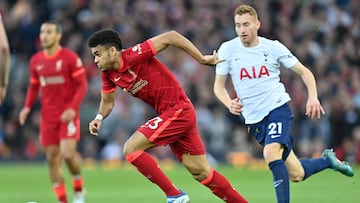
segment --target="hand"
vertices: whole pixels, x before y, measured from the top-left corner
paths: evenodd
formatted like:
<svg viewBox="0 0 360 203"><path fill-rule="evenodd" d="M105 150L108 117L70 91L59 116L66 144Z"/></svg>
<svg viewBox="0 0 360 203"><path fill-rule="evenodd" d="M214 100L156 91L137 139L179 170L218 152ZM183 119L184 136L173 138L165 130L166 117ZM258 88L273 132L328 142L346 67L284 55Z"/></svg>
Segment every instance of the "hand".
<svg viewBox="0 0 360 203"><path fill-rule="evenodd" d="M202 57L202 61L199 63L206 65L215 65L224 61L226 60L220 60L218 59L218 55L216 51L217 50L214 50L212 55L206 55Z"/></svg>
<svg viewBox="0 0 360 203"><path fill-rule="evenodd" d="M305 115L310 118L312 119L317 118L319 119L321 115L321 114L325 115L325 112L318 99L316 98L309 98L306 105L306 111Z"/></svg>
<svg viewBox="0 0 360 203"><path fill-rule="evenodd" d="M231 113L235 115L240 115L242 111L243 103L242 105L239 101L239 98L234 98L236 99L232 99L230 105L229 109L230 113Z"/></svg>
<svg viewBox="0 0 360 203"><path fill-rule="evenodd" d="M76 113L74 109L70 108L66 109L65 109L63 113L62 113L60 118L62 122L67 123L73 120L74 120L74 119L76 115Z"/></svg>
<svg viewBox="0 0 360 203"><path fill-rule="evenodd" d="M91 135L99 136L98 135L101 125L102 121L98 120L99 119L96 119L92 120L89 124L89 131Z"/></svg>
<svg viewBox="0 0 360 203"><path fill-rule="evenodd" d="M25 122L30 111L30 108L28 107L24 107L21 111L19 115L19 121L22 126Z"/></svg>

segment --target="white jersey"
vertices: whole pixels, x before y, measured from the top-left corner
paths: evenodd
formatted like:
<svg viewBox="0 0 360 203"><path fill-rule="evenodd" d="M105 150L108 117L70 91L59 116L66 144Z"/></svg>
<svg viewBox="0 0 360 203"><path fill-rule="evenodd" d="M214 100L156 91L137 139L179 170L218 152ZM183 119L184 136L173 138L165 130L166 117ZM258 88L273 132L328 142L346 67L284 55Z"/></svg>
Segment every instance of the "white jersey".
<svg viewBox="0 0 360 203"><path fill-rule="evenodd" d="M244 116L246 124L253 124L259 122L265 117L274 109L290 101L290 96L286 92L284 86L280 81L280 66L282 65L286 68L290 68L296 64L298 60L283 44L278 41L259 37L259 45L252 47L244 47L239 37L233 39L222 43L218 51L218 55L219 59L225 59L224 62L217 64L216 69L216 74L223 75L230 74L238 97L240 98L240 102L244 105L242 115Z"/></svg>

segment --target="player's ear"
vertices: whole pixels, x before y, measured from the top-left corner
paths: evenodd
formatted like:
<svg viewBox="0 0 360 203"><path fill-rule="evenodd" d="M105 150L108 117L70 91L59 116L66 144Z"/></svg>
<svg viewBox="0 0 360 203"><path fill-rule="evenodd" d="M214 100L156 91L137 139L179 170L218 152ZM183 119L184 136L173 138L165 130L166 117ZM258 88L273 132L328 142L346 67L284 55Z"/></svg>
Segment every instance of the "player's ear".
<svg viewBox="0 0 360 203"><path fill-rule="evenodd" d="M57 36L58 41L60 41L62 38L62 34L60 33L58 33Z"/></svg>
<svg viewBox="0 0 360 203"><path fill-rule="evenodd" d="M116 55L118 51L117 50L115 46L111 46L109 49L109 50L111 54L112 55Z"/></svg>
<svg viewBox="0 0 360 203"><path fill-rule="evenodd" d="M261 24L261 23L258 19L256 22L256 26L259 31Z"/></svg>

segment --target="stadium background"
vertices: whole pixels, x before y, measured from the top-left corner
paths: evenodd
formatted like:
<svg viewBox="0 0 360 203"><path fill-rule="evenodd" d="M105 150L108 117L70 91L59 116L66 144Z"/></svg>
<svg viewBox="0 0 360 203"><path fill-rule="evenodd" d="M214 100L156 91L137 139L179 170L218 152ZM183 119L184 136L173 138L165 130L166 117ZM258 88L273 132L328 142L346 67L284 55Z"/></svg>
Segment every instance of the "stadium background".
<svg viewBox="0 0 360 203"><path fill-rule="evenodd" d="M257 9L262 24L259 34L272 39L279 39L307 66L313 71L317 80L319 96L327 114L319 120L312 121L305 118L306 89L298 76L290 71L282 72L282 81L286 84L287 90L292 97L292 106L295 116L294 134L296 141L295 150L299 156L313 157L318 156L326 147L334 147L340 158L355 164L360 164L360 0L318 0L310 1L298 0L294 1L278 0L244 1L230 0L102 0L0 0L0 10L6 27L11 49L11 64L10 81L6 102L0 108L0 162L35 161L43 161L45 158L38 141L39 112L40 104L35 105L25 126L19 126L18 115L23 105L28 81L28 62L31 55L40 48L38 36L41 23L48 19L54 19L60 21L64 29L62 44L78 53L86 66L89 85L89 90L82 107L82 139L78 148L82 156L86 161L103 160L118 161L122 159L121 148L127 137L145 120L155 115L153 111L145 105L121 92L117 92L115 108L110 116L104 122L99 137L90 136L87 129L88 123L96 114L99 102L101 80L87 45L88 35L101 28L113 28L120 31L125 48L167 30L175 30L185 35L196 44L203 53L209 54L224 41L235 37L233 18L233 11L239 5L244 3L252 5ZM182 84L196 107L199 127L212 164L227 162L237 165L257 164L261 157L261 150L248 134L241 118L234 117L217 101L212 91L214 68L200 65L190 57L181 51L170 48L157 56L168 65ZM162 147L150 152L159 159L171 160L172 156L167 147Z"/></svg>

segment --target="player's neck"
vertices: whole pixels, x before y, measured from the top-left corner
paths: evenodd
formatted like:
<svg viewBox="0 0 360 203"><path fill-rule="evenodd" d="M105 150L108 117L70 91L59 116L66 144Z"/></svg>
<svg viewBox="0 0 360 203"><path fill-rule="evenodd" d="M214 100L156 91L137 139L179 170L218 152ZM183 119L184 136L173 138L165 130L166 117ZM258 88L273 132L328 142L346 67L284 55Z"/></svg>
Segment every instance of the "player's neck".
<svg viewBox="0 0 360 203"><path fill-rule="evenodd" d="M244 43L242 44L246 47L254 47L258 45L259 43L259 37L257 36L249 43Z"/></svg>
<svg viewBox="0 0 360 203"><path fill-rule="evenodd" d="M121 68L122 64L122 58L120 53L120 56L117 56L117 61L116 59L113 63L113 64L112 68L113 66L115 70L120 70L122 67Z"/></svg>
<svg viewBox="0 0 360 203"><path fill-rule="evenodd" d="M55 54L55 52L56 54L58 50L62 48L61 47L60 45L54 45L54 46L44 49L44 51L47 56L51 56Z"/></svg>
<svg viewBox="0 0 360 203"><path fill-rule="evenodd" d="M121 67L119 66L121 66L120 63L121 65L120 61L117 61L113 63L113 66L115 70L120 70Z"/></svg>

